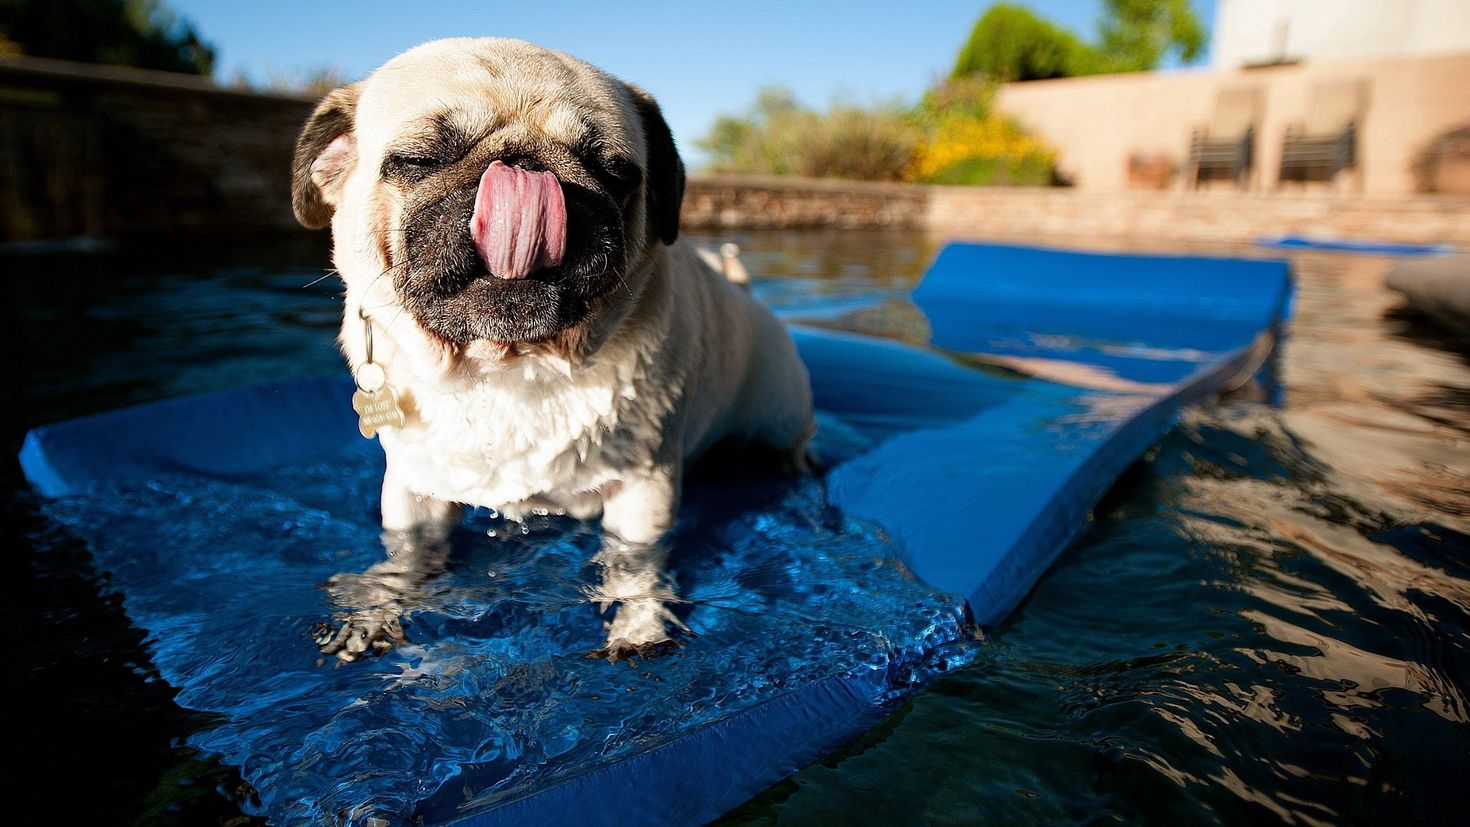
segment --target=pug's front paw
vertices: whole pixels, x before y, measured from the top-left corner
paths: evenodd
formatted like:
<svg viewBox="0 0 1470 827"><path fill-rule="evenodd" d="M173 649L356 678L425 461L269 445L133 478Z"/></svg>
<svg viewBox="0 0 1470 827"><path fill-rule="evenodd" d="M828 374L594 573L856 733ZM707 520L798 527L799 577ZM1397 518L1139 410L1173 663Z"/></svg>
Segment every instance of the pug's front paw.
<svg viewBox="0 0 1470 827"><path fill-rule="evenodd" d="M631 661L636 658L647 660L660 656L679 646L674 640L666 638L658 642L634 643L625 639L609 639L605 646L591 651L586 656L590 659L604 659L612 663L623 661Z"/></svg>
<svg viewBox="0 0 1470 827"><path fill-rule="evenodd" d="M618 604L615 617L607 628L607 641L604 647L590 652L588 657L616 662L637 657L648 659L668 652L680 645L670 635L668 627L672 626L688 634L693 634L659 599L645 598L623 601Z"/></svg>
<svg viewBox="0 0 1470 827"><path fill-rule="evenodd" d="M376 608L355 612L343 619L339 627L324 622L315 628L314 639L323 655L335 655L341 662L353 662L368 654L380 655L407 640L398 611L390 608Z"/></svg>

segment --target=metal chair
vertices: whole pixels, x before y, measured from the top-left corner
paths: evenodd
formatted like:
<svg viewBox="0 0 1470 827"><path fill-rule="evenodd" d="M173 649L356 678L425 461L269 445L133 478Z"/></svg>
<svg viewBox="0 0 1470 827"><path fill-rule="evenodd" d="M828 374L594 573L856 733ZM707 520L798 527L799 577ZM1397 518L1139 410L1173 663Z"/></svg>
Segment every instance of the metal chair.
<svg viewBox="0 0 1470 827"><path fill-rule="evenodd" d="M1261 110L1262 94L1260 87L1241 87L1220 91L1211 120L1201 129L1196 129L1192 136L1185 182L1191 188L1197 188L1201 181L1220 179L1230 180L1243 189L1248 187L1251 174L1254 170L1254 150L1255 128Z"/></svg>
<svg viewBox="0 0 1470 827"><path fill-rule="evenodd" d="M1356 174L1357 187L1361 189L1362 179L1357 150L1358 128L1367 106L1367 83L1357 79L1349 81L1335 81L1324 83L1315 90L1307 119L1304 124L1288 126L1284 137L1278 181L1278 187L1288 181L1306 182L1311 181L1334 182L1344 170L1353 170Z"/></svg>

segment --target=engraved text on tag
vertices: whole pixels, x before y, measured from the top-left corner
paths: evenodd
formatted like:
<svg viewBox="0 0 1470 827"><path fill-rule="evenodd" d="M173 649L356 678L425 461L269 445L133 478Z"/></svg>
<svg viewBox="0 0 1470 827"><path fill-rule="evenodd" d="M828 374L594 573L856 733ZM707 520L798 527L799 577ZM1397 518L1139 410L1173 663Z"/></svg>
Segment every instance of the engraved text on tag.
<svg viewBox="0 0 1470 827"><path fill-rule="evenodd" d="M359 416L359 430L364 438L373 438L378 431L386 427L401 427L405 421L405 416L395 391L391 386L385 385L373 392L369 392L359 389L352 396L352 406Z"/></svg>

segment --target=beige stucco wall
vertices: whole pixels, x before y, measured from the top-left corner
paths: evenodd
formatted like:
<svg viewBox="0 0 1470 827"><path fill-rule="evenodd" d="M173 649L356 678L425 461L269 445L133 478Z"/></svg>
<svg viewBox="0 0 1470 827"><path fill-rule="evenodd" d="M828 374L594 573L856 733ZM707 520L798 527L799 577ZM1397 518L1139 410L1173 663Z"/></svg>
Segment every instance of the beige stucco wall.
<svg viewBox="0 0 1470 827"><path fill-rule="evenodd" d="M1218 0L1211 40L1212 63L1226 69L1287 57L1315 61L1460 52L1470 50L1470 3L1465 0Z"/></svg>
<svg viewBox="0 0 1470 827"><path fill-rule="evenodd" d="M1221 88L1259 84L1264 89L1264 108L1257 132L1257 188L1272 188L1276 179L1285 127L1306 119L1314 92L1321 83L1361 78L1369 83L1367 111L1358 136L1365 194L1403 194L1415 191L1410 160L1433 137L1470 119L1470 51L1453 54L1352 61L1325 61L1257 69L1126 74L1008 84L999 91L997 105L1059 149L1059 166L1081 189L1106 191L1126 188L1127 161L1131 153L1166 153L1182 164L1187 158L1190 132L1208 119Z"/></svg>

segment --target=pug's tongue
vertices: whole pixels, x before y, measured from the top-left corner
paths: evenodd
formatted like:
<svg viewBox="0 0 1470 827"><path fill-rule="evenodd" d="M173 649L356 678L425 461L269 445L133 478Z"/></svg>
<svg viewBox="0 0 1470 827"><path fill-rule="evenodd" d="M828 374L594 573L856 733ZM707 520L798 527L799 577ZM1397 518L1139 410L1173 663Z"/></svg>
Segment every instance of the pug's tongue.
<svg viewBox="0 0 1470 827"><path fill-rule="evenodd" d="M562 190L558 179L550 172L535 172L507 165L499 160L492 162L481 178L470 225L471 235L480 256L492 274L503 279L521 279L541 268L560 264L565 253L567 217Z"/></svg>

